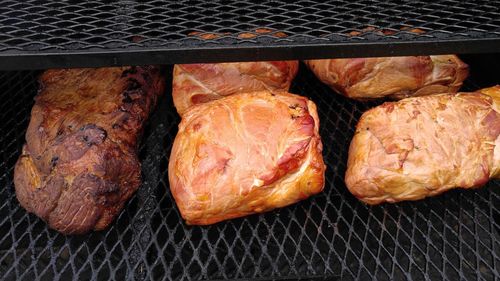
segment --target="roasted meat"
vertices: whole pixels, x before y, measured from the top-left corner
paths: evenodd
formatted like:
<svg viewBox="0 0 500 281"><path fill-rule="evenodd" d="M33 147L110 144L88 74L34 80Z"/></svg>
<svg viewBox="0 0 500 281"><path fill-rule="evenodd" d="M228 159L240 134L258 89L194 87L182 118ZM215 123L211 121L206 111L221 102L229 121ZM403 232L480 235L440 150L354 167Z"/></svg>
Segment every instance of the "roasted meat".
<svg viewBox="0 0 500 281"><path fill-rule="evenodd" d="M408 200L416 200L436 195L453 188L475 188L483 185L491 178L500 178L500 85L472 93L444 94L422 97L409 98L396 102L385 103L364 113L357 126L355 135L350 146L348 164L345 180L347 186L352 193L361 200L370 204Z"/></svg>
<svg viewBox="0 0 500 281"><path fill-rule="evenodd" d="M145 122L158 97L164 91L164 80L157 67L119 67L115 68L47 70L40 77L40 91L36 98L26 136L27 142L15 167L14 179L17 197L20 203L27 211L35 214L47 222L50 227L64 234L82 234L92 230L101 230L107 227L141 183L140 164L137 155L137 143Z"/></svg>
<svg viewBox="0 0 500 281"><path fill-rule="evenodd" d="M339 59L308 60L304 62L320 80L339 93L354 99L369 99L386 97L396 99L414 96L421 96L439 93L456 93L468 75L468 66L455 55L439 55L437 56L418 56L396 57Z"/></svg>
<svg viewBox="0 0 500 281"><path fill-rule="evenodd" d="M322 144L318 133L319 121L314 103L303 97L286 93L262 91L258 92L237 94L204 104L192 107L185 112L172 148L169 164L169 176L170 188L182 216L188 224L205 225L229 219L267 211L295 203L323 190L325 166L322 157Z"/></svg>
<svg viewBox="0 0 500 281"><path fill-rule="evenodd" d="M199 64L183 64L174 66L173 81L173 88L172 92L174 105L181 116L186 109L193 105L206 102L237 93L267 90L277 90L288 91L292 80L296 76L298 69L298 61L272 61L270 62L251 62L229 63Z"/></svg>

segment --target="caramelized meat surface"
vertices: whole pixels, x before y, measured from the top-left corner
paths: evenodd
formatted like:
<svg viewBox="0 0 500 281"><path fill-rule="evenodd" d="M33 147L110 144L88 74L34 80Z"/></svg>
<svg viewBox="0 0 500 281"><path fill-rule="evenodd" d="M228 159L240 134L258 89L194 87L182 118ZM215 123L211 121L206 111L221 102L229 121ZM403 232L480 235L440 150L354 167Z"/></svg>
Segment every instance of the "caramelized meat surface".
<svg viewBox="0 0 500 281"><path fill-rule="evenodd" d="M179 126L179 131L174 142L169 162L169 176L170 188L182 216L188 224L205 225L229 219L267 211L292 204L319 192L323 189L325 166L323 162L321 140L318 132L319 122L315 104L306 98L284 92L282 93L263 91L233 95L193 107L186 111Z"/></svg>
<svg viewBox="0 0 500 281"><path fill-rule="evenodd" d="M277 90L288 91L291 83L298 71L298 61L271 61L269 62L251 62L229 63L199 64L183 64L174 66L173 81L173 90L172 92L174 105L181 116L186 109L193 105L206 102L237 93L249 92L267 90Z"/></svg>
<svg viewBox="0 0 500 281"><path fill-rule="evenodd" d="M468 66L455 55L440 55L436 56L417 56L395 57L337 59L309 60L305 62L320 80L339 93L354 99L369 99L386 97L394 99L400 99L413 96L421 96L439 93L456 93L468 75Z"/></svg>
<svg viewBox="0 0 500 281"><path fill-rule="evenodd" d="M48 223L50 227L64 234L81 234L94 230L101 230L107 227L141 183L140 164L137 155L137 143L145 122L157 99L164 91L164 80L157 67L122 67L112 68L48 70L40 76L40 92L36 97L22 153L15 167L14 179L17 197L20 203L27 211L35 214Z"/></svg>
<svg viewBox="0 0 500 281"><path fill-rule="evenodd" d="M491 178L500 178L500 85L472 93L446 94L405 99L397 102L385 103L364 113L358 123L355 135L350 146L348 164L345 181L350 191L361 200L370 204L408 200L416 200L436 195L453 188L475 188L483 185Z"/></svg>

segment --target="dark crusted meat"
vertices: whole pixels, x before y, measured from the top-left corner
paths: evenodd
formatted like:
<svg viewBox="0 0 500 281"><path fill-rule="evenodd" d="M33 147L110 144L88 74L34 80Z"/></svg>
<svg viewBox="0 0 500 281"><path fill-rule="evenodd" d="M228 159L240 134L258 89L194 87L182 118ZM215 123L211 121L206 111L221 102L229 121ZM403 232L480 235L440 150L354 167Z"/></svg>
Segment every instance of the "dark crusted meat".
<svg viewBox="0 0 500 281"><path fill-rule="evenodd" d="M48 223L50 227L64 234L82 234L92 230L101 230L107 227L141 183L139 160L136 153L138 140L146 120L157 99L164 89L164 81L157 67L121 67L113 68L49 70L43 73L40 78L41 87L31 114L31 119L26 135L26 144L16 165L14 179L17 197L22 206L29 212L34 213Z"/></svg>

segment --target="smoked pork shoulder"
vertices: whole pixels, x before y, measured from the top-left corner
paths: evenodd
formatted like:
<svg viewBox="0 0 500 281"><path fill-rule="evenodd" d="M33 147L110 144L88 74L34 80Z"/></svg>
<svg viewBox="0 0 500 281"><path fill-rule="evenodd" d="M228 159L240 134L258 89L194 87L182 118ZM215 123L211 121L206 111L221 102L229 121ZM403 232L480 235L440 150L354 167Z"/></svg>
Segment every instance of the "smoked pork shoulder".
<svg viewBox="0 0 500 281"><path fill-rule="evenodd" d="M363 58L333 59L309 60L305 61L306 64L319 79L337 92L350 98L363 100L386 97L393 99L400 99L413 96L421 96L438 93L456 93L468 75L468 66L455 55L439 55L435 56L417 56L395 57Z"/></svg>
<svg viewBox="0 0 500 281"><path fill-rule="evenodd" d="M170 156L168 169L170 189L182 216L189 225L206 225L225 220L263 212L289 205L318 193L323 189L325 167L322 156L322 143L318 132L319 122L315 104L306 98L284 92L259 91L251 93L235 94L218 100L192 107L184 113Z"/></svg>
<svg viewBox="0 0 500 281"><path fill-rule="evenodd" d="M291 83L298 71L298 61L271 61L267 62L248 62L226 63L200 64L182 64L174 66L173 79L173 88L172 93L174 104L180 116L190 107L195 104L203 103L221 98L231 94L266 90L275 91L273 90L288 91Z"/></svg>
<svg viewBox="0 0 500 281"><path fill-rule="evenodd" d="M435 195L454 188L475 188L484 185L490 178L500 178L500 85L471 93L443 94L421 97L409 98L396 102L389 102L365 112L358 123L355 134L350 146L345 182L351 193L364 202L371 204L409 200L416 200Z"/></svg>
<svg viewBox="0 0 500 281"><path fill-rule="evenodd" d="M26 143L15 167L14 180L17 199L28 212L35 214L48 223L50 227L64 234L81 234L94 230L101 230L107 227L119 212L141 183L141 173L137 150L138 142L147 117L164 89L164 80L158 68L151 66L143 67L118 67L112 68L47 70L40 76L40 91L36 97L26 135Z"/></svg>

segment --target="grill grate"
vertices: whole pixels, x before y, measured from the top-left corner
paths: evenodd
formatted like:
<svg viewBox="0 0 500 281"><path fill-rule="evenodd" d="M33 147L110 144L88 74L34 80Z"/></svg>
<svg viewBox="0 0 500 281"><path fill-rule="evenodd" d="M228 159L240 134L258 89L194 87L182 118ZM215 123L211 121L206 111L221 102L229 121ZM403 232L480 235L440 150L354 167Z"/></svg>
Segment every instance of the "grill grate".
<svg viewBox="0 0 500 281"><path fill-rule="evenodd" d="M250 0L186 1L156 0L119 0L109 1L3 0L0 9L0 53L2 69L26 69L77 66L97 66L125 64L184 63L191 62L226 61L361 56L486 52L496 52L500 47L500 0L463 1L453 0L417 1L393 0L389 1L309 0L290 1L278 0L254 1ZM263 27L286 33L286 38L263 34L241 38L241 34ZM191 36L191 32L223 34L218 38L204 40L197 36Z"/></svg>
<svg viewBox="0 0 500 281"><path fill-rule="evenodd" d="M28 215L16 202L12 180L13 166L20 152L36 86L34 72L4 72L0 76L1 100L0 169L3 173L0 180L0 279L15 280L61 280L80 279L118 280L129 279L148 280L152 279L181 280L216 279L247 279L316 277L320 280L338 276L345 280L364 280L376 278L383 280L427 279L442 280L492 280L498 277L500 266L500 181L490 182L487 187L475 191L456 190L437 197L415 202L369 207L359 202L347 191L343 181L348 146L358 118L363 111L376 104L354 102L335 94L319 83L309 71L301 69L292 91L311 97L318 104L325 159L328 167L326 173L327 182L323 193L301 203L262 215L255 215L206 227L189 227L182 223L168 188L167 173L168 157L179 119L173 107L169 92L161 101L146 129L140 152L144 183L109 229L83 236L65 237L47 228L45 224L33 215Z"/></svg>

